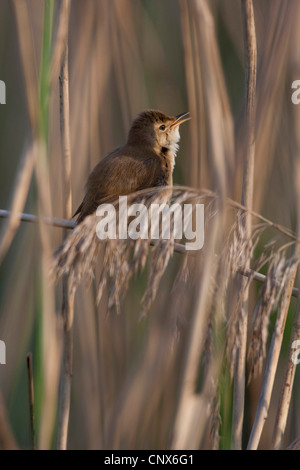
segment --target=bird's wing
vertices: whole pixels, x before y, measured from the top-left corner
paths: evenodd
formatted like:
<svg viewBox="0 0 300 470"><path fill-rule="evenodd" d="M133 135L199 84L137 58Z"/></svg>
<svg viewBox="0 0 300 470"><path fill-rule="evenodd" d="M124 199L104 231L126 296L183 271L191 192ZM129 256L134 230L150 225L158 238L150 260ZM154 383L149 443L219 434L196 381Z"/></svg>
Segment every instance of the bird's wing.
<svg viewBox="0 0 300 470"><path fill-rule="evenodd" d="M90 175L86 187L86 193L83 201L73 216L79 214L77 221L80 222L88 215L94 212L101 203L107 202L111 202L116 199L121 195L126 195L139 190L168 184L167 179L163 173L159 159L155 154L148 157L138 158L121 154L117 152L106 157L98 163Z"/></svg>

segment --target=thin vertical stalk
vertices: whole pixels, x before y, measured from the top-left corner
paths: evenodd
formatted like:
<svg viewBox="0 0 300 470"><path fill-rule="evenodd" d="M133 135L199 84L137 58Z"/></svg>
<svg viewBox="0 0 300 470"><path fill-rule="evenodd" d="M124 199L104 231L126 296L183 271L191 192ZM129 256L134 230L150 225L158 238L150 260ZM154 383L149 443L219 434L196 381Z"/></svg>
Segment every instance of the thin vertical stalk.
<svg viewBox="0 0 300 470"><path fill-rule="evenodd" d="M63 179L63 217L66 219L71 219L72 215L72 203L71 180L71 156L70 133L69 103L69 85L68 62L68 45L66 44L59 80L60 84L60 119L61 139L63 163L62 167Z"/></svg>
<svg viewBox="0 0 300 470"><path fill-rule="evenodd" d="M74 297L70 291L68 281L64 278L63 287L63 303L62 312L64 325L63 338L63 343L62 374L61 378L59 402L58 434L57 437L57 448L60 450L66 450L67 446L68 431L71 397L72 370L73 364L73 327L74 305Z"/></svg>
<svg viewBox="0 0 300 470"><path fill-rule="evenodd" d="M49 110L50 85L49 76L49 72L51 60L53 23L54 9L54 4L53 0L45 0L44 15L43 45L43 51L41 61L40 90L40 118L39 122L40 126L40 136L46 143L48 140L48 132Z"/></svg>
<svg viewBox="0 0 300 470"><path fill-rule="evenodd" d="M300 303L298 298L296 312L290 343L289 355L286 367L283 386L282 390L275 422L274 430L272 440L272 449L279 449L281 446L283 436L285 431L293 387L293 384L296 370L297 362L293 360L294 351L292 347L294 341L299 340L300 336Z"/></svg>
<svg viewBox="0 0 300 470"><path fill-rule="evenodd" d="M242 204L250 211L252 210L253 200L254 162L255 164L255 143L256 99L257 56L257 52L256 35L254 13L252 0L242 0L242 6L244 30L244 37L246 65L246 131L245 135L246 139L246 155L244 169L242 195ZM251 215L246 214L245 221L247 225L248 232L251 236Z"/></svg>
<svg viewBox="0 0 300 470"><path fill-rule="evenodd" d="M31 145L24 153L19 164L18 172L14 183L10 214L6 224L0 232L0 264L1 264L13 241L19 227L20 221L18 215L24 208L28 194L35 163L35 145Z"/></svg>
<svg viewBox="0 0 300 470"><path fill-rule="evenodd" d="M32 353L28 353L27 356L27 373L28 381L29 403L30 426L31 446L32 450L35 450L36 447L35 442L35 428L34 407L34 391L33 370L32 357Z"/></svg>
<svg viewBox="0 0 300 470"><path fill-rule="evenodd" d="M246 66L246 112L245 155L243 176L242 199L242 203L248 210L243 219L245 226L245 238L251 239L251 214L253 199L253 187L255 155L255 112L257 52L255 24L253 6L252 0L242 0L242 9L244 32L244 43ZM234 381L234 389L232 435L232 448L237 449L242 449L242 432L244 416L246 361L247 331L249 284L244 277L241 281L241 290L243 294L240 324L240 343L237 355L236 361ZM248 260L246 268L250 268L250 263Z"/></svg>
<svg viewBox="0 0 300 470"><path fill-rule="evenodd" d="M37 82L37 78L34 72L35 66L33 51L34 49L31 34L31 26L28 6L24 0L18 1L14 0L12 4L14 8L17 26L18 36L18 41L20 52L20 56L24 78L28 112L31 129L32 139L36 137L38 125L38 96L36 92L38 87ZM34 169L34 143L30 143L29 148L25 151L20 163L18 172L14 187L13 187L10 216L0 233L0 263L2 262L14 238L19 226L19 221L17 213L22 211L25 205Z"/></svg>
<svg viewBox="0 0 300 470"><path fill-rule="evenodd" d="M286 319L288 312L295 277L297 269L296 265L290 275L289 280L282 297L280 306L273 334L267 363L257 411L254 423L247 448L249 450L253 450L257 449L265 422L268 416L268 412L277 368L285 325Z"/></svg>
<svg viewBox="0 0 300 470"><path fill-rule="evenodd" d="M68 52L68 25L70 9L70 0L66 0L61 4L60 22L63 26L65 33L65 41L60 73L59 79L60 89L60 118L61 140L63 164L62 169L63 176L62 180L63 188L63 210L64 218L69 219L72 217L71 167L70 123L69 96ZM58 449L63 450L67 448L68 427L70 410L73 357L73 328L74 306L74 296L70 291L68 278L64 276L62 285L63 291L63 301L62 310L64 331L63 332L63 357L59 403L59 414L57 444ZM66 228L62 237L65 238L66 232Z"/></svg>
<svg viewBox="0 0 300 470"><path fill-rule="evenodd" d="M189 109L193 118L191 122L192 129L191 134L191 155L193 155L188 166L189 170L189 182L192 187L199 187L199 179L200 169L198 168L199 164L199 160L198 156L199 152L198 122L200 122L200 116L198 116L199 106L198 107L199 100L197 94L198 90L196 86L197 80L196 71L196 63L193 45L193 30L189 13L189 5L187 0L180 0L180 14L182 34L182 38L184 50L185 70L187 85Z"/></svg>
<svg viewBox="0 0 300 470"><path fill-rule="evenodd" d="M195 304L195 308L190 327L188 344L185 352L184 365L181 382L181 389L176 417L174 425L174 432L171 449L193 449L198 448L202 438L203 432L203 428L200 417L203 412L202 403L200 398L196 393L196 386L199 369L199 362L203 349L205 341L205 334L210 308L211 296L206 295L209 291L208 287L210 279L216 275L215 271L216 267L212 265L211 260L212 253L214 249L217 235L220 231L220 225L218 219L211 227L209 239L206 246L205 257L202 261L205 275L199 282L199 287Z"/></svg>
<svg viewBox="0 0 300 470"><path fill-rule="evenodd" d="M54 290L49 287L49 278L48 274L49 264L49 256L52 250L49 234L43 225L39 223L39 233L41 245L41 257L40 261L41 277L39 283L39 288L41 292L41 304L38 309L37 324L36 347L37 351L36 358L37 379L36 384L36 413L38 417L39 427L38 445L39 449L48 449L51 444L51 439L55 420L56 394L51 392L56 388L55 383L57 379L57 370L55 376L53 366L57 352L56 348L54 302ZM48 152L49 134L50 98L50 84L49 80L50 62L52 51L53 23L54 11L54 0L45 0L44 5L43 34L39 76L39 89L38 126L35 173L38 192L38 209L41 214L52 212L51 205L49 173L49 156ZM50 349L53 354L48 354ZM49 388L50 382L53 389Z"/></svg>

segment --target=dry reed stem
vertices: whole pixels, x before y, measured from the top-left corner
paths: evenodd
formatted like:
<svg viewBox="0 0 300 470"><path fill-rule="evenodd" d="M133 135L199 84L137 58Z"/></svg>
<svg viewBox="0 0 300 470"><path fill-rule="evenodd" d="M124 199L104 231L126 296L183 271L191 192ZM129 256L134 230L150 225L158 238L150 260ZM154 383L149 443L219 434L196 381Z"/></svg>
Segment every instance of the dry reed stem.
<svg viewBox="0 0 300 470"><path fill-rule="evenodd" d="M290 274L291 266L299 264L299 256L298 258L294 256L286 261L285 258L278 253L276 253L269 263L268 271L264 285L263 285L261 297L257 305L255 310L252 331L252 336L249 345L248 356L250 360L250 364L249 381L259 373L261 373L264 359L266 355L269 323L270 315L275 309L286 283L287 278Z"/></svg>
<svg viewBox="0 0 300 470"><path fill-rule="evenodd" d="M60 8L58 14L58 24L56 34L51 61L50 78L50 87L55 84L58 75L59 75L65 49L68 33L68 20L70 12L71 0L60 0Z"/></svg>
<svg viewBox="0 0 300 470"><path fill-rule="evenodd" d="M33 214L23 213L17 213L16 215L19 221L34 223L42 223L46 225L66 229L73 229L76 225L75 221L71 220L61 219L63 218L49 217L44 217L40 218L39 216ZM4 210L0 209L0 218L9 218L11 213L9 210Z"/></svg>
<svg viewBox="0 0 300 470"><path fill-rule="evenodd" d="M254 14L253 4L252 0L242 0L242 11L243 15L244 31L246 74L246 130L246 150L242 194L242 203L247 209L251 210L253 205L253 183L255 151L255 121L256 99L256 87L257 53L256 36ZM251 217L249 214L245 219L248 235L251 236Z"/></svg>
<svg viewBox="0 0 300 470"><path fill-rule="evenodd" d="M18 215L24 208L26 201L32 176L35 163L37 148L35 144L32 144L27 150L21 160L13 191L13 198L7 222L4 226L0 238L0 263L1 263L7 252L19 227L20 220Z"/></svg>
<svg viewBox="0 0 300 470"><path fill-rule="evenodd" d="M197 157L192 159L189 168L189 182L191 186L198 187L200 181L199 180L200 171L198 167L199 165L200 167L198 147L199 149L199 133L197 127L197 122L199 122L200 118L197 114L197 104L199 100L196 99L197 95L194 59L195 59L195 55L193 55L192 32L190 23L189 14L188 0L180 0L180 14L182 34L182 38L184 50L185 72L189 105L189 109L193 119L191 122L191 127L194 128L194 132L191 131L191 153Z"/></svg>
<svg viewBox="0 0 300 470"><path fill-rule="evenodd" d="M42 223L38 223L41 246L41 273L40 280L41 284L42 338L42 369L43 389L42 406L39 429L39 434L38 449L50 449L57 408L58 389L59 379L59 372L61 360L61 345L60 341L61 325L55 311L55 302L54 287L51 283L49 274L53 248L51 242L51 238L48 227ZM51 213L51 193L47 157L45 145L40 145L39 152L39 158L36 163L36 176L38 191L39 213Z"/></svg>
<svg viewBox="0 0 300 470"><path fill-rule="evenodd" d="M57 36L57 49L62 48L61 63L61 67L59 79L60 89L60 124L61 136L62 158L63 162L62 167L63 179L62 177L63 197L63 214L66 219L70 219L72 215L71 167L70 123L69 88L68 55L68 28L70 9L70 0L65 0L61 6L59 18L59 25L63 32ZM62 316L63 318L63 346L62 369L60 388L58 416L57 447L61 450L66 450L67 446L68 428L70 408L73 359L73 329L74 307L74 295L70 290L68 277L64 275L62 284L63 294ZM64 232L63 239L65 238L67 232Z"/></svg>
<svg viewBox="0 0 300 470"><path fill-rule="evenodd" d="M191 7L191 14L194 20L195 38L200 79L197 80L198 94L198 101L200 126L206 126L206 152L209 153L206 157L212 187L223 197L227 196L231 192L230 184L234 162L234 146L233 123L229 100L226 88L219 50L217 42L217 37L213 15L212 16L210 2L206 0L195 0L190 3ZM199 146L202 152L198 156L200 161L204 159L203 150L203 146L200 139ZM204 138L200 134L199 139Z"/></svg>
<svg viewBox="0 0 300 470"><path fill-rule="evenodd" d="M21 161L13 192L13 197L10 217L7 224L4 228L0 240L0 264L10 246L19 225L19 221L15 214L22 211L25 205L34 168L36 147L34 140L37 134L38 126L38 118L37 111L38 107L37 78L35 74L33 47L31 33L30 16L29 18L28 6L25 0L18 1L14 0L13 4L17 23L17 25L20 53L25 83L25 88L30 122L33 141L25 153Z"/></svg>
<svg viewBox="0 0 300 470"><path fill-rule="evenodd" d="M157 411L161 406L163 396L168 400L172 393L171 387L174 382L173 372L175 365L175 357L170 348L173 338L173 332L171 326L173 320L172 315L165 314L161 316L153 316L149 325L149 335L145 343L145 354L139 354L135 359L138 367L130 368L124 380L120 381L114 404L106 412L106 418L105 448L121 450L142 448L140 436L144 434L148 435L150 426ZM165 424L160 416L157 429L158 433Z"/></svg>
<svg viewBox="0 0 300 470"><path fill-rule="evenodd" d="M292 331L289 348L289 354L286 366L283 385L280 398L276 417L272 439L272 449L280 449L282 444L282 440L285 432L288 415L290 405L294 379L297 365L296 361L293 361L292 357L294 352L292 346L295 341L299 340L300 336L300 307L299 300L298 298L296 309L295 318Z"/></svg>
<svg viewBox="0 0 300 470"><path fill-rule="evenodd" d="M63 217L66 219L72 219L72 202L71 179L71 156L70 133L70 118L69 95L69 84L68 61L68 45L66 44L62 60L61 72L59 77L60 87L60 118L62 155L63 161L62 170L63 176L62 180L63 190Z"/></svg>
<svg viewBox="0 0 300 470"><path fill-rule="evenodd" d="M70 409L71 397L72 371L73 365L73 330L74 308L74 294L70 291L68 281L64 285L62 315L64 320L63 327L63 344L62 367L62 374L59 393L59 402L58 411L59 415L58 420L57 448L60 450L66 450L67 446L68 430Z"/></svg>
<svg viewBox="0 0 300 470"><path fill-rule="evenodd" d="M173 436L171 446L172 449L198 449L203 438L205 427L205 421L201 417L207 408L211 406L211 392L214 385L215 373L210 376L207 375L203 389L201 393L196 393L196 386L198 377L200 360L205 346L207 335L207 325L209 325L209 320L214 290L210 289L211 280L215 278L218 265L218 260L214 255L217 246L217 242L219 235L222 231L221 222L223 217L219 216L206 220L205 234L206 246L201 259L201 275L199 271L195 281L195 301L192 316L190 321L186 348L183 360L183 367L181 376L179 401L176 413L175 419Z"/></svg>
<svg viewBox="0 0 300 470"><path fill-rule="evenodd" d="M295 10L296 2L273 1L265 3L266 9L264 14L263 29L260 44L260 52L257 82L256 146L257 162L255 166L255 179L254 206L260 212L264 203L264 199L267 195L266 188L271 182L272 169L278 162L276 158L276 148L284 114L284 107L287 102L286 90L284 84L287 78L286 74L289 66L290 50L295 51L298 40L291 39L291 34L295 28L293 23L298 14ZM284 148L291 137L281 134ZM261 160L265 164L260 164ZM257 19L259 20L259 13Z"/></svg>
<svg viewBox="0 0 300 470"><path fill-rule="evenodd" d="M201 187L203 185L212 187L224 197L230 193L230 188L228 184L231 179L233 166L234 144L232 116L225 84L217 42L217 36L209 2L205 0L194 0L190 2L186 1L181 2L181 14L185 55L186 76L191 89L189 89L189 104L193 117L191 124L192 146L193 156L190 166L190 180L193 184Z"/></svg>
<svg viewBox="0 0 300 470"><path fill-rule="evenodd" d="M268 416L268 412L276 373L284 331L286 319L289 307L293 284L297 270L297 263L293 263L290 267L290 270L285 289L283 292L271 342L268 358L261 391L258 406L247 449L252 450L257 449L265 422Z"/></svg>
<svg viewBox="0 0 300 470"><path fill-rule="evenodd" d="M255 146L255 106L257 54L256 36L253 5L252 0L242 0L242 9L244 28L244 42L246 70L246 129L244 167L243 173L242 204L251 212L253 200L253 184L254 168ZM234 386L232 436L232 449L242 449L242 436L244 417L246 365L247 331L249 284L244 277L241 282L242 296L242 301L240 313L240 327L239 325L240 338L235 371ZM248 211L244 216L245 228L245 238L251 240L251 216ZM246 268L250 268L250 260L248 257Z"/></svg>
<svg viewBox="0 0 300 470"><path fill-rule="evenodd" d="M196 392L196 383L198 375L199 362L203 349L206 335L205 333L209 315L212 291L209 296L209 286L211 279L216 275L216 263L211 263L219 228L218 220L215 220L211 228L203 260L202 261L204 275L200 277L199 281L194 310L190 325L188 342L184 360L184 367L181 382L181 386L180 397L174 427L174 435L172 443L172 449L198 449L201 440L203 429L199 420L202 408L202 402Z"/></svg>

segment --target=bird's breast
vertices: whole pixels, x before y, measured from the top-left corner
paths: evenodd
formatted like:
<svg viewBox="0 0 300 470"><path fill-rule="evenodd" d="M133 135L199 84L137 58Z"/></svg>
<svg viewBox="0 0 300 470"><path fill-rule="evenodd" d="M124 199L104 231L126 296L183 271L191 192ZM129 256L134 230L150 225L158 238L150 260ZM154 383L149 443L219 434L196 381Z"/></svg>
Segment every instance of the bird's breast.
<svg viewBox="0 0 300 470"><path fill-rule="evenodd" d="M164 179L164 183L162 184L166 185L171 186L173 182L172 176L174 167L175 165L175 156L169 148L165 147L161 147L159 152L159 156L161 165L161 171L162 179Z"/></svg>
<svg viewBox="0 0 300 470"><path fill-rule="evenodd" d="M160 155L159 155L164 165L168 171L169 171L173 172L175 164L175 160L178 147L178 146L174 147L161 147L160 150Z"/></svg>

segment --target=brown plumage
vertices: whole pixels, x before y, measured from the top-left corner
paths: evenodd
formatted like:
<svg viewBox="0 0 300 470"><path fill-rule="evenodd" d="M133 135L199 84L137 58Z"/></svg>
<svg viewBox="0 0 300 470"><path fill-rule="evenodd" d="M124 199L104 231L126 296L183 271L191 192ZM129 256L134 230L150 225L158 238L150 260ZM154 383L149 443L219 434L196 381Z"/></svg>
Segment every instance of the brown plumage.
<svg viewBox="0 0 300 470"><path fill-rule="evenodd" d="M96 166L88 178L84 199L72 217L78 216L77 223L81 222L86 216L96 211L97 207L104 202L111 202L121 196L143 189L160 186L169 186L173 184L172 177L178 145L180 139L179 130L179 125L189 119L186 113L173 117L166 115L159 111L147 110L138 115L134 121L129 132L127 142L124 146L116 149L104 157Z"/></svg>

